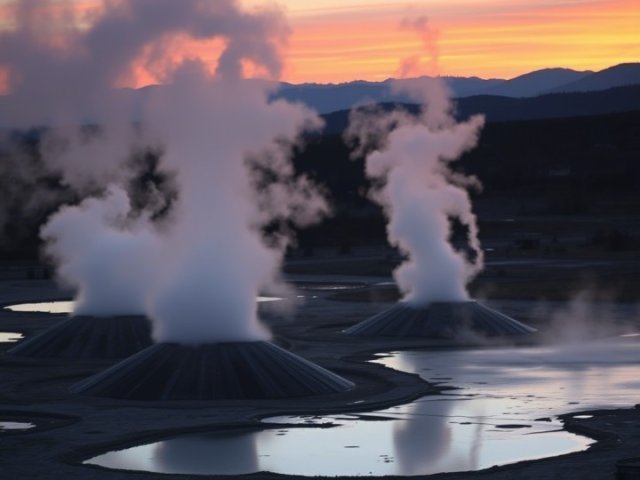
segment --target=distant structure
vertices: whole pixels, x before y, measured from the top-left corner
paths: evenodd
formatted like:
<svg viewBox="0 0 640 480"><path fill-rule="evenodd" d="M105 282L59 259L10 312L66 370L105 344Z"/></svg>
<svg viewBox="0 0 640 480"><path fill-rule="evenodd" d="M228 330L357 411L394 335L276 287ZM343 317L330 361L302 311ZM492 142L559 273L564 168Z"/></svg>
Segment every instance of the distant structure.
<svg viewBox="0 0 640 480"><path fill-rule="evenodd" d="M143 316L118 316L108 317L72 316L53 326L37 336L24 340L8 351L9 355L40 358L83 358L120 359L125 358L136 353L152 344L149 320Z"/></svg>
<svg viewBox="0 0 640 480"><path fill-rule="evenodd" d="M508 316L473 301L462 302L434 302L425 307L415 307L405 302L399 302L391 308L376 315L345 330L347 334L357 336L409 337L472 341L476 338L517 336L535 333L537 330Z"/></svg>
<svg viewBox="0 0 640 480"><path fill-rule="evenodd" d="M354 383L266 341L212 343L194 346L166 343L156 344L96 375L73 386L71 391L80 394L131 400L155 401L190 400L273 399L338 393L353 389Z"/></svg>

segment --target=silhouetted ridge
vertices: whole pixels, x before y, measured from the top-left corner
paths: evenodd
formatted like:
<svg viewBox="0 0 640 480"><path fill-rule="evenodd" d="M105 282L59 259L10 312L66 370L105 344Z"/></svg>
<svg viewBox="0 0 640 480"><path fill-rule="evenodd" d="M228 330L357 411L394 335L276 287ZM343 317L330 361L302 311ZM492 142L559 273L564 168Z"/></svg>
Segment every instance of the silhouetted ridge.
<svg viewBox="0 0 640 480"><path fill-rule="evenodd" d="M132 400L206 400L229 399L268 399L337 393L351 389L353 383L321 367L268 342L259 341L255 342L235 342L206 344L197 346L187 346L171 343L156 344L96 375L75 385L72 389L75 393Z"/></svg>
<svg viewBox="0 0 640 480"><path fill-rule="evenodd" d="M347 329L345 333L357 336L421 337L440 339L456 339L472 333L485 337L513 336L534 333L536 330L508 316L473 301L464 302L435 302L424 308L416 308L402 302L374 316Z"/></svg>
<svg viewBox="0 0 640 480"><path fill-rule="evenodd" d="M616 87L631 85L636 84L640 84L640 63L624 63L612 66L596 72L592 72L584 77L568 83L553 88L549 93L562 92L580 92L604 90Z"/></svg>
<svg viewBox="0 0 640 480"><path fill-rule="evenodd" d="M55 358L124 358L136 353L152 344L149 321L144 316L123 316L105 317L73 316L50 328L35 337L24 340L7 352L11 355L30 357Z"/></svg>
<svg viewBox="0 0 640 480"><path fill-rule="evenodd" d="M600 91L546 94L535 97L523 98L516 98L492 95L477 95L456 99L456 118L463 120L475 114L484 114L488 123L499 122L577 117L636 111L640 110L640 84L607 89ZM343 110L321 115L326 123L324 134L342 134L348 126L349 110ZM384 103L380 107L389 110L398 106L398 104ZM415 105L402 105L411 112L418 110Z"/></svg>

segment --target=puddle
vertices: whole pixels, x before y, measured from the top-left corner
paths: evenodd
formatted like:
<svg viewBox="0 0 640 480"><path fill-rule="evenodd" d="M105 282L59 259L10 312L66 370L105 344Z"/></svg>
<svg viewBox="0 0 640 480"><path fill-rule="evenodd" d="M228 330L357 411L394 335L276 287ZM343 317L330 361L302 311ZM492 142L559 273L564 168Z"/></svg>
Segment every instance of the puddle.
<svg viewBox="0 0 640 480"><path fill-rule="evenodd" d="M34 423L25 422L7 421L0 421L0 432L7 431L21 431L30 429L36 426Z"/></svg>
<svg viewBox="0 0 640 480"><path fill-rule="evenodd" d="M283 300L282 299L281 297L260 296L258 296L256 300L257 300L257 303L266 303L271 302Z"/></svg>
<svg viewBox="0 0 640 480"><path fill-rule="evenodd" d="M292 475L323 476L350 475L357 476L380 475L420 475L442 472L476 470L519 460L540 458L584 449L591 443L588 439L564 432L548 432L555 429L547 423L533 421L526 430L537 435L518 434L518 440L514 441L514 434L480 418L492 409L491 402L471 402L448 396L417 401L412 404L374 413L367 413L364 419L354 415L315 417L276 417L264 422L298 423L306 426L284 430L272 429L250 432L221 432L212 434L180 436L163 441L111 452L92 458L85 463L111 468L173 474L232 475L247 474L263 471ZM312 428L324 424L335 424L333 428Z"/></svg>
<svg viewBox="0 0 640 480"><path fill-rule="evenodd" d="M51 302L41 302L17 304L4 307L6 309L15 312L46 313L61 314L72 313L74 306L74 301L53 301Z"/></svg>
<svg viewBox="0 0 640 480"><path fill-rule="evenodd" d="M367 285L365 283L349 282L340 283L306 282L293 282L297 289L302 290L332 291L339 291L344 290L359 289L364 287Z"/></svg>
<svg viewBox="0 0 640 480"><path fill-rule="evenodd" d="M161 473L200 474L245 474L266 471L282 474L314 476L425 475L446 472L478 470L520 461L536 459L584 450L592 443L591 439L562 431L562 424L554 415L573 411L609 407L627 407L636 403L640 393L637 366L640 361L640 343L635 336L572 346L407 352L377 355L373 362L460 388L443 395L424 397L412 403L374 412L321 416L287 416L264 419L265 424L279 424L278 428L181 436L101 455L85 462L105 467Z"/></svg>
<svg viewBox="0 0 640 480"><path fill-rule="evenodd" d="M0 343L11 343L16 342L21 339L25 337L20 333L10 332L0 332Z"/></svg>
<svg viewBox="0 0 640 480"><path fill-rule="evenodd" d="M54 301L50 302L40 302L17 304L4 307L6 309L15 312L44 313L61 314L68 314L73 312L75 304L75 301ZM260 296L256 298L258 303L266 303L283 300L281 297Z"/></svg>
<svg viewBox="0 0 640 480"><path fill-rule="evenodd" d="M634 405L640 395L640 380L637 373L640 360L640 337L620 337L606 340L579 344L524 348L495 348L485 349L395 353L389 356L375 358L373 362L404 371L418 374L427 380L452 378L446 381L438 380L439 384L461 387L457 394L471 394L475 397L500 398L506 412L512 412L519 418L535 418L581 410L604 408L627 407Z"/></svg>

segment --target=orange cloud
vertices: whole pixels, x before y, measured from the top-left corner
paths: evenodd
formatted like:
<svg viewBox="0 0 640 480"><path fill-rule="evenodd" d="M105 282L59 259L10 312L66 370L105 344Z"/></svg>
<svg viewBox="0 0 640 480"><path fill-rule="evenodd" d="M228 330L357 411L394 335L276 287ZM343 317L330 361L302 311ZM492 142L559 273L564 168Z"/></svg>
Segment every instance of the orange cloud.
<svg viewBox="0 0 640 480"><path fill-rule="evenodd" d="M102 10L104 6L102 2L98 0L57 0L41 5L42 18L47 18L52 24L55 18L66 17L71 11L73 14L74 20L77 21L79 26L91 21L91 18ZM0 0L0 29L12 28L15 17L15 8L18 3L14 0Z"/></svg>
<svg viewBox="0 0 640 480"><path fill-rule="evenodd" d="M418 32L398 28L403 17L427 15L430 26L437 30L438 72L443 75L473 75L508 78L535 69L558 66L580 69L600 69L616 63L640 61L640 7L637 0L461 0L414 0L410 9L392 0L325 0L318 2L303 0L280 0L288 11L293 32L286 55L284 80L292 82L338 82L360 79L380 80L397 75L401 60L422 55L420 65L429 65L428 54ZM215 68L222 44L218 42L197 42L182 38L173 41L161 52L166 58L152 60L151 51L136 65L133 76L121 79L120 85L137 86L162 81L162 62L176 62L186 58L200 58ZM50 3L51 16L55 17L73 4L80 23L87 23L103 3L98 0L59 0ZM8 2L0 0L0 28L11 28L11 10ZM261 4L265 0L244 0L249 4Z"/></svg>
<svg viewBox="0 0 640 480"><path fill-rule="evenodd" d="M141 56L133 66L129 76L119 79L118 86L123 87L138 87L151 84L158 84L166 81L168 72L172 71L173 67L186 60L197 59L205 63L211 72L215 71L219 57L224 47L224 40L217 39L196 40L182 35L178 35L147 46Z"/></svg>

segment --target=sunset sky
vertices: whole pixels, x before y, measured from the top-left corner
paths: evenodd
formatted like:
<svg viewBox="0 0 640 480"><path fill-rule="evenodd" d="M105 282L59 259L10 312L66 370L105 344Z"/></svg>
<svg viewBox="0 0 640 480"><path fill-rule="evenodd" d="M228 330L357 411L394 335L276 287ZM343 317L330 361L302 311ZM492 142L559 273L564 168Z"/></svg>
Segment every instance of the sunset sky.
<svg viewBox="0 0 640 480"><path fill-rule="evenodd" d="M318 2L303 0L281 0L287 8L293 31L288 54L288 66L284 77L290 81L340 82L356 79L378 80L397 75L401 59L423 53L422 73L436 73L447 75L511 78L525 72L546 67L567 67L577 69L600 69L618 63L640 61L640 0L421 0L408 3L385 0L325 0ZM426 16L437 48L437 62L430 62L417 32L399 28L403 18Z"/></svg>
<svg viewBox="0 0 640 480"><path fill-rule="evenodd" d="M618 63L640 61L640 0L415 0L407 3L390 0L276 0L286 10L292 32L286 54L286 64L283 79L290 82L341 82L359 79L378 80L400 75L402 61L412 66L403 72L409 76L428 74L509 78L540 68L555 67L598 70ZM214 60L221 45L193 45L185 42L181 50L197 50L200 57ZM79 11L90 10L100 4L100 0L53 0L54 4L74 4ZM408 19L423 19L422 25L427 27L426 34L400 26ZM241 0L248 7L264 4L264 0ZM0 21L3 9L11 0L0 0Z"/></svg>

